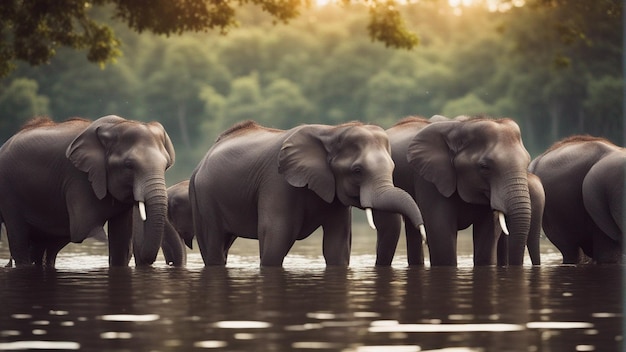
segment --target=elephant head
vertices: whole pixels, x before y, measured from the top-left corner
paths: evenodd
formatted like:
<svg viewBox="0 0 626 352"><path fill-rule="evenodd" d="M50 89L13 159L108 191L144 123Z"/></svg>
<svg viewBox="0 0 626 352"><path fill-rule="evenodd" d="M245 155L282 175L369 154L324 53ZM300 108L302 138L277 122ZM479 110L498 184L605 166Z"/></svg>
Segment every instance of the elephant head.
<svg viewBox="0 0 626 352"><path fill-rule="evenodd" d="M109 195L119 202L133 204L139 207L139 212L144 220L142 239L134 241L141 248L135 248L136 262L140 264L151 264L155 259L161 244L167 213L167 197L164 173L175 161L174 149L169 137L162 126L157 122L145 123L127 120L117 116L110 115L100 118L92 123L71 142L66 151L66 157L80 170L87 173L94 193L99 200Z"/></svg>
<svg viewBox="0 0 626 352"><path fill-rule="evenodd" d="M167 189L168 197L168 219L180 238L188 248L193 249L193 239L194 235L193 228L192 210L189 198L189 180L184 180L172 186Z"/></svg>
<svg viewBox="0 0 626 352"><path fill-rule="evenodd" d="M531 209L527 173L530 157L522 142L519 126L510 119L493 120L489 119L458 119L430 124L417 133L409 146L407 158L409 162L425 180L434 184L441 195L449 197L455 193L466 203L487 205L504 216L500 216L502 229L511 235L509 243L509 259L511 264L522 264L523 256L530 225Z"/></svg>
<svg viewBox="0 0 626 352"><path fill-rule="evenodd" d="M392 175L394 164L391 158L389 141L384 130L378 126L349 123L344 125L334 126L309 125L300 127L283 142L279 155L279 171L292 186L299 187L307 186L326 202L331 203L336 199L346 206L355 206L366 210L370 226L374 227L371 214L372 209L403 214L417 227L423 224L422 216L415 202L410 195L393 184Z"/></svg>

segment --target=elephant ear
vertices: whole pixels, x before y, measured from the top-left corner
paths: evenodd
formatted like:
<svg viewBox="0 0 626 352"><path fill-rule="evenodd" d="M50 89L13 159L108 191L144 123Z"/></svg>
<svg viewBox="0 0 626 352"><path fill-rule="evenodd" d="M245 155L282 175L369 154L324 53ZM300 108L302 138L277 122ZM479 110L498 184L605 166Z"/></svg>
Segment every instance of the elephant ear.
<svg viewBox="0 0 626 352"><path fill-rule="evenodd" d="M111 138L106 132L106 127L122 122L127 120L117 116L109 115L98 119L93 122L72 141L66 150L66 156L78 170L88 173L88 178L95 194L100 200L107 195L107 179L105 163L106 154L105 156L104 139Z"/></svg>
<svg viewBox="0 0 626 352"><path fill-rule="evenodd" d="M283 175L289 184L295 187L302 187L307 186L325 201L331 203L335 197L335 179L328 161L328 151L325 141L326 138L325 133L330 127L326 127L315 125L309 125L300 127L284 141L280 150L278 158L278 172Z"/></svg>
<svg viewBox="0 0 626 352"><path fill-rule="evenodd" d="M156 122L151 122L146 124L153 134L157 136L158 140L162 142L163 146L168 157L168 161L166 169L170 168L175 162L175 151L172 143L169 136L166 132L164 128L160 123Z"/></svg>
<svg viewBox="0 0 626 352"><path fill-rule="evenodd" d="M455 192L457 179L453 163L454 151L454 147L450 140L452 134L455 128L459 126L459 122L455 121L442 121L437 123L426 126L415 135L408 148L407 157L408 162L412 165L421 177L435 185L440 193L446 197L450 196Z"/></svg>

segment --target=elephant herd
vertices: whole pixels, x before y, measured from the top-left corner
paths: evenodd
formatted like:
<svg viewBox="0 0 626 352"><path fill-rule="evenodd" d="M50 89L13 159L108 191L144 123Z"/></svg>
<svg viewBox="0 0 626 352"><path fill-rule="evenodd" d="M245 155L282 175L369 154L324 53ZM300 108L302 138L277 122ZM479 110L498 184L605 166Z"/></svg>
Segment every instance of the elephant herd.
<svg viewBox="0 0 626 352"><path fill-rule="evenodd" d="M195 237L205 265L225 265L230 247L237 237L258 239L261 266L280 266L296 240L304 239L321 226L323 233L323 255L327 265L349 265L352 237L350 207L365 209L369 225L377 230L376 265L391 265L404 220L409 265L424 265L424 244L432 266L457 266L457 231L473 225L474 265L522 265L526 246L533 264L540 264L539 238L542 227L549 240L563 253L563 263L579 263L589 258L598 263L621 263L623 191L626 150L598 137L576 136L560 141L532 161L523 144L519 126L511 119L456 117L406 118L386 130L374 125L352 122L334 126L306 124L285 131L264 127L252 121L238 123L221 134L187 180L166 189L165 172L175 161L175 151L166 130L157 122L145 123L110 115L93 121L74 119L59 123L41 117L31 121L0 147L0 221L5 225L11 256L17 266L40 265L54 267L57 253L70 242L81 242L88 237L108 237L109 265L126 266L134 255L136 265L151 265L161 248L168 264L186 265L186 244L188 248Z"/></svg>

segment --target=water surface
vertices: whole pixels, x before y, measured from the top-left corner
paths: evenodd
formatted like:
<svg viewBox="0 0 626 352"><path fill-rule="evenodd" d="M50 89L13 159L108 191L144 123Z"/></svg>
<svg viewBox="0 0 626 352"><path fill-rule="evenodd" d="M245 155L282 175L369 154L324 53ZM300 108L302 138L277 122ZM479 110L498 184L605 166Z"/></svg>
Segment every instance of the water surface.
<svg viewBox="0 0 626 352"><path fill-rule="evenodd" d="M356 234L350 268L326 267L321 256L321 235L298 243L286 259L283 268L259 268L257 242L250 240L237 240L225 268L204 268L198 250L190 251L187 268L168 268L161 259L150 268L107 268L106 246L93 242L72 246L60 252L56 270L0 268L0 350L167 351L215 350L230 351L620 351L622 346L622 266L560 266L560 256L547 241L542 242L543 266L535 267L528 264L521 268L473 267L468 244L461 248L459 268L407 267L403 242L391 268L373 267L375 234ZM0 262L8 260L7 243L0 241Z"/></svg>

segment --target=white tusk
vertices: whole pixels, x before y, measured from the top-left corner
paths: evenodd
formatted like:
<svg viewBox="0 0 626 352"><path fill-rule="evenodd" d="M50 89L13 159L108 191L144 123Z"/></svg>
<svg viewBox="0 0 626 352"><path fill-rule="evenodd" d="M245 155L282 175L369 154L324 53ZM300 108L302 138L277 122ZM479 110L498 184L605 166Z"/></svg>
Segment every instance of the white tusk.
<svg viewBox="0 0 626 352"><path fill-rule="evenodd" d="M139 203L138 201L139 212L142 220L145 221L146 221L146 214L145 203L141 201Z"/></svg>
<svg viewBox="0 0 626 352"><path fill-rule="evenodd" d="M500 226L505 235L509 235L509 231L507 226L506 223L505 217L503 213L499 211L497 211L498 218Z"/></svg>
<svg viewBox="0 0 626 352"><path fill-rule="evenodd" d="M374 223L372 209L370 208L366 208L365 210L367 218L368 223L370 227L374 230L376 230L376 227Z"/></svg>
<svg viewBox="0 0 626 352"><path fill-rule="evenodd" d="M425 227L422 223L420 226L419 224L419 229L422 239L422 243L426 243L426 232Z"/></svg>

